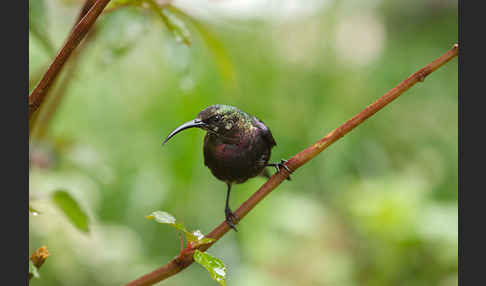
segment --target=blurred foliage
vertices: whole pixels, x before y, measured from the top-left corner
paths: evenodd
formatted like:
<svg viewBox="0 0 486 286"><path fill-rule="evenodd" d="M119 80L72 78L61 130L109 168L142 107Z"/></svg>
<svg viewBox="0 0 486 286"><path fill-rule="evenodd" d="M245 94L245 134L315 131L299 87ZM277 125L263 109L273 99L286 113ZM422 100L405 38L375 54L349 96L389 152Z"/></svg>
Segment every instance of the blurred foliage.
<svg viewBox="0 0 486 286"><path fill-rule="evenodd" d="M29 37L31 33L35 38L43 47L47 53L51 55L55 52L54 48L51 43L49 37L45 32L47 29L47 22L46 9L44 0L29 0Z"/></svg>
<svg viewBox="0 0 486 286"><path fill-rule="evenodd" d="M69 193L63 190L56 190L52 195L52 200L54 204L62 211L73 225L80 230L84 232L89 232L89 219L85 213L80 207L76 201Z"/></svg>
<svg viewBox="0 0 486 286"><path fill-rule="evenodd" d="M160 1L150 0L115 0L110 2L104 11L110 12L114 11L120 8L127 7L135 7L143 9L148 8L156 15L158 19L162 21L165 25L173 34L177 42L181 42L190 47L191 41L191 36L184 22L171 12L170 11L168 5L169 1L163 1L162 0L163 4L159 4Z"/></svg>
<svg viewBox="0 0 486 286"><path fill-rule="evenodd" d="M238 6L232 1L209 1L201 7L177 2L169 11L180 19L191 35L191 47L178 42L169 29L164 29L149 8L123 7L104 15L96 22L100 29L96 41L86 50L46 137L31 144L30 205L39 215L29 217L29 253L45 243L52 256L42 267L42 276L34 281L35 285L121 285L166 263L178 253L180 247L178 233L143 218L154 209L162 209L172 214L188 228L207 233L224 219L225 185L213 177L203 163L203 131L190 130L162 149L161 141L173 128L190 119L207 106L217 103L234 105L261 118L270 127L278 145L274 149L271 161L288 158L316 141L354 115L406 77L443 53L457 41L457 3L453 1L318 1L287 1L285 5ZM239 233L230 232L209 250L225 262L227 285L437 285L442 286L457 285L458 226L457 222L458 136L457 60L453 60L300 169L259 205L239 225ZM30 15L44 15L45 19L30 19L29 68L31 75L46 68L52 57L35 34L48 35L56 50L62 45L82 5L82 1L30 0ZM90 219L90 233L79 232L49 198L58 189L66 190ZM185 271L167 280L161 285L215 285L202 267L190 267ZM234 209L264 182L262 177L234 187L231 204Z"/></svg>

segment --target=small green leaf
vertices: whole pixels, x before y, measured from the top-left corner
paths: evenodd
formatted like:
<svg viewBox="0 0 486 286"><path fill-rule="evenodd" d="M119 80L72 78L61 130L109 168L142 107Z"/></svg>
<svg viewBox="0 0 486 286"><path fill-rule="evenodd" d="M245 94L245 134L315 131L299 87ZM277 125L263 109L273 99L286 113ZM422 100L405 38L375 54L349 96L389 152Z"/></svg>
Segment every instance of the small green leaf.
<svg viewBox="0 0 486 286"><path fill-rule="evenodd" d="M187 239L192 242L194 247L205 244L208 244L213 242L216 241L215 239L211 238L204 237L200 230L197 230L192 232L192 236L193 240L191 240Z"/></svg>
<svg viewBox="0 0 486 286"><path fill-rule="evenodd" d="M33 276L35 278L39 278L40 276L38 272L38 269L37 268L29 258L29 274Z"/></svg>
<svg viewBox="0 0 486 286"><path fill-rule="evenodd" d="M33 215L34 216L36 216L40 214L40 212L36 210L30 205L29 206L29 213Z"/></svg>
<svg viewBox="0 0 486 286"><path fill-rule="evenodd" d="M89 222L88 217L71 195L65 191L61 190L53 192L52 199L56 206L65 214L72 224L80 230L84 232L89 232Z"/></svg>
<svg viewBox="0 0 486 286"><path fill-rule="evenodd" d="M147 219L154 220L159 223L168 224L183 232L185 235L188 242L192 243L193 247L213 242L215 239L203 237L205 236L200 232L202 231L197 230L193 232L189 232L182 223L176 223L176 219L170 214L166 212L162 211L153 211L150 215L146 216Z"/></svg>
<svg viewBox="0 0 486 286"><path fill-rule="evenodd" d="M193 256L194 260L205 268L209 273L212 279L218 282L220 285L225 286L226 268L223 262L217 258L210 255L204 252L196 250Z"/></svg>
<svg viewBox="0 0 486 286"><path fill-rule="evenodd" d="M180 223L176 223L176 219L170 214L166 212L162 211L155 211L150 214L150 215L146 216L147 219L155 220L156 222L164 224L168 224L182 231L186 234L186 238L188 233L190 234L190 232L186 230L184 225Z"/></svg>
<svg viewBox="0 0 486 286"><path fill-rule="evenodd" d="M152 219L159 223L171 224L175 224L176 220L173 216L166 212L160 211L155 211L151 214L145 217L148 219Z"/></svg>

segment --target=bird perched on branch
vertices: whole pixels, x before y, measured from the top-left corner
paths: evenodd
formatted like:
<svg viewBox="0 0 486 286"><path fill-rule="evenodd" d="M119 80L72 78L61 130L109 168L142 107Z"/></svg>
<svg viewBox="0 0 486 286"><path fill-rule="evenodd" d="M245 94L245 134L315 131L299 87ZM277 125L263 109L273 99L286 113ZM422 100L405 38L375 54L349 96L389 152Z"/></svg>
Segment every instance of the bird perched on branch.
<svg viewBox="0 0 486 286"><path fill-rule="evenodd" d="M238 222L238 218L229 207L229 199L232 184L238 184L260 175L270 177L264 168L270 166L276 168L278 173L283 167L290 175L292 171L285 165L286 159L278 163L268 163L271 154L271 150L276 144L271 132L264 123L255 117L235 107L226 105L216 104L206 108L199 113L196 119L184 123L171 132L163 142L164 144L178 133L186 129L196 127L207 131L204 140L204 163L211 171L214 176L227 184L227 191L225 209L225 219L229 226L237 231L235 226Z"/></svg>

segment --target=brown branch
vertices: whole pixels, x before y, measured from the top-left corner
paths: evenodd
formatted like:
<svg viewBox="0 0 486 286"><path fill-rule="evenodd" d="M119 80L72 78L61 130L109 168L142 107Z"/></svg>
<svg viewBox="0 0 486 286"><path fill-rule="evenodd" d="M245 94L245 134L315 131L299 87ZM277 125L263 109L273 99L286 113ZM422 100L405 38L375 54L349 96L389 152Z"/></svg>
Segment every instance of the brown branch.
<svg viewBox="0 0 486 286"><path fill-rule="evenodd" d="M80 11L73 28L73 30L77 23L79 23L82 19L89 11L94 4L95 4L96 0L86 0L83 5Z"/></svg>
<svg viewBox="0 0 486 286"><path fill-rule="evenodd" d="M41 267L49 255L50 255L46 247L47 246L42 246L42 247L36 250L32 255L30 259L34 265L37 269ZM29 281L33 276L34 275L33 273L29 273Z"/></svg>
<svg viewBox="0 0 486 286"><path fill-rule="evenodd" d="M50 87L51 87L53 82L58 75L66 61L85 36L103 10L110 1L111 0L97 0L95 4L91 7L84 17L76 24L64 45L57 55L53 62L51 64L41 80L29 96L29 120L33 114L40 106L44 100Z"/></svg>
<svg viewBox="0 0 486 286"><path fill-rule="evenodd" d="M29 118L29 134L31 134L30 139L35 136L34 134L36 129L41 129L39 137L42 137L46 130L50 119L55 112L61 101L62 96L68 85L69 80L74 72L75 68L76 59L80 52L82 47L86 44L87 41L93 33L87 33L85 42L78 49L74 51L70 58L71 67L68 67L68 71L66 77L62 80L61 85L57 91L46 100L43 109L36 112ZM86 0L83 5L75 22L72 28L73 30L79 22L86 14L95 2L97 0ZM29 91L32 86L38 82L43 74L41 73L44 69L43 67L42 70L37 71L29 80ZM61 76L59 74L52 84L53 88L55 87L57 82ZM55 52L54 47L51 53ZM39 124L41 128L36 128ZM42 120L38 119L42 117Z"/></svg>
<svg viewBox="0 0 486 286"><path fill-rule="evenodd" d="M51 120L58 109L63 100L67 90L69 88L72 78L76 73L82 52L96 36L97 32L97 28L95 25L87 34L84 41L80 45L72 54L69 61L64 68L63 76L59 75L52 84L53 86L52 94L47 98L46 98L42 108L33 114L29 121L29 128L30 140L34 139L38 140L43 138L47 132L50 120ZM73 25L73 30L76 26L87 13L97 0L86 0L83 5L75 22ZM60 79L62 81L58 84L57 83Z"/></svg>
<svg viewBox="0 0 486 286"><path fill-rule="evenodd" d="M418 82L422 81L431 73L458 55L458 46L456 43L452 48L441 56L407 78L359 113L331 132L311 146L297 154L288 160L287 166L293 170L297 169L316 156L336 141L345 135L392 101ZM141 286L152 285L177 273L193 263L193 254L196 249L203 251L207 250L214 243L228 232L230 228L226 222L223 222L206 236L217 240L212 243L193 248L191 244L181 251L179 255L164 266L133 281L125 285L127 286ZM241 220L267 195L283 181L285 180L288 175L284 170L275 174L234 212Z"/></svg>

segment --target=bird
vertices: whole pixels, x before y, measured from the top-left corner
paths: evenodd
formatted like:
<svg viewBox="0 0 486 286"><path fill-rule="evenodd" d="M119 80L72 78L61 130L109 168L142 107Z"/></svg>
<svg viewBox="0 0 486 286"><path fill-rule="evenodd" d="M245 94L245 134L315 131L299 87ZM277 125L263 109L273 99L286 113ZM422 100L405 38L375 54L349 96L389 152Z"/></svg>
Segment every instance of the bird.
<svg viewBox="0 0 486 286"><path fill-rule="evenodd" d="M233 184L241 184L254 177L261 176L270 177L266 167L274 167L278 173L283 167L288 173L287 179L290 180L291 169L285 164L289 161L283 159L277 163L269 163L272 148L276 146L275 140L270 130L260 119L233 106L221 104L216 104L207 107L198 113L196 118L179 126L171 132L162 143L163 146L173 137L181 131L191 128L199 128L206 131L203 147L204 161L205 166L209 168L213 176L227 185L227 189L225 205L225 220L232 229L237 231L236 225L240 219L230 210L229 203L230 193Z"/></svg>

